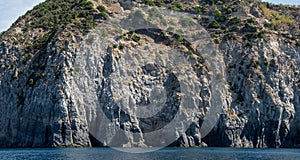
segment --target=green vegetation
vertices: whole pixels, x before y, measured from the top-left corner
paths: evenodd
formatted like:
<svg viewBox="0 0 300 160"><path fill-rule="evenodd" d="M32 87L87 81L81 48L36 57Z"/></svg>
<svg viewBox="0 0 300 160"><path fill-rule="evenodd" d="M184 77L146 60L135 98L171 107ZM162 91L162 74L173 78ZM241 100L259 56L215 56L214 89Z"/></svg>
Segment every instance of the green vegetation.
<svg viewBox="0 0 300 160"><path fill-rule="evenodd" d="M128 39L126 34L124 34L121 36L122 40L127 41L128 40L130 39Z"/></svg>
<svg viewBox="0 0 300 160"><path fill-rule="evenodd" d="M119 48L118 46L119 50L123 50L125 48L124 44L119 44Z"/></svg>
<svg viewBox="0 0 300 160"><path fill-rule="evenodd" d="M189 50L187 53L187 54L191 56L192 54L193 56L193 52Z"/></svg>
<svg viewBox="0 0 300 160"><path fill-rule="evenodd" d="M228 20L228 16L226 15L217 15L216 14L215 19L217 22L222 23L226 22Z"/></svg>
<svg viewBox="0 0 300 160"><path fill-rule="evenodd" d="M161 7L165 5L161 2L157 2L156 6Z"/></svg>
<svg viewBox="0 0 300 160"><path fill-rule="evenodd" d="M63 1L59 0L50 0L46 3L42 3L29 12L29 16L20 18L27 18L25 25L21 28L25 32L30 32L36 29L40 29L43 34L39 35L30 45L26 46L27 51L37 51L38 48L47 48L44 46L58 41L57 37L64 37L59 39L68 40L67 36L80 35L77 37L82 37L81 33L87 32L91 29L96 26L97 19L106 19L108 16L106 6L103 5L95 6L87 0L67 0ZM205 26L211 34L212 32L213 41L217 44L225 40L232 40L242 38L245 40L245 44L251 46L255 39L264 38L264 32L260 32L262 29L255 18L250 18L239 14L231 14L240 10L236 8L245 4L238 3L241 1L223 0L204 0L191 2L167 0L142 0L141 2L150 6L162 6L177 11L184 11L191 13L201 13L201 16L195 15L195 19L199 21L201 25ZM255 7L259 7L270 23L265 22L264 26L270 29L276 29L280 28L276 25L284 23L292 24L296 23L291 16L284 15L284 12L278 10L268 3L257 2ZM147 17L147 21L151 22L155 21L167 25L174 25L169 27L169 30L176 30L178 24L182 27L187 27L196 25L198 22L191 17L180 17L179 22L168 22L155 7L150 7L149 12L149 17ZM129 14L129 18L145 18L144 11L138 10ZM127 41L131 40L136 42L140 41L140 37L134 34L121 36L122 39ZM298 37L294 36L291 42L299 46ZM64 45L57 47L62 50L67 50L67 48ZM118 26L114 26L118 32L122 33ZM182 42L182 39L176 37L177 42ZM285 26L281 28L287 28ZM237 15L241 16L235 17Z"/></svg>
<svg viewBox="0 0 300 160"><path fill-rule="evenodd" d="M232 32L237 38L246 37L247 40L250 37L250 39L263 38L262 34L258 34L250 36L245 34L254 33L261 31L263 27L260 27L259 22L254 18L248 16L238 14L242 8L243 5L248 5L252 4L254 9L261 9L262 12L269 21L270 23L265 22L265 26L271 30L286 31L286 29L298 29L297 23L294 17L298 17L297 16L296 12L299 11L291 6L278 5L274 5L266 2L255 2L248 0L237 1L231 0L212 0L190 1L157 0L142 0L142 2L148 5L157 6L164 6L167 8L177 11L186 11L190 13L198 13L202 14L200 17L196 15L195 18L199 20L201 25L206 26L208 30L212 33L215 38L217 37L220 41L226 35L225 39L229 38L228 37L228 32ZM184 27L189 26L188 21L178 22ZM289 40L290 42L294 42L298 37L294 35L293 39ZM235 17L236 15L241 15L237 17ZM232 14L235 12L236 14Z"/></svg>
<svg viewBox="0 0 300 160"><path fill-rule="evenodd" d="M138 42L140 39L140 37L134 34L132 37L132 39L134 42Z"/></svg>
<svg viewBox="0 0 300 160"><path fill-rule="evenodd" d="M222 15L222 12L216 7L215 6L214 13L216 15Z"/></svg>
<svg viewBox="0 0 300 160"><path fill-rule="evenodd" d="M99 6L96 8L100 11L95 10L93 3L86 0L67 0L63 1L59 0L52 0L40 4L35 7L24 16L20 17L15 23L18 23L21 19L25 19L26 21L25 25L23 26L22 31L26 33L35 29L42 29L41 33L32 43L26 42L29 43L26 47L26 52L46 51L46 45L53 42L58 43L60 49L63 50L66 48L61 46L63 46L65 42L58 42L58 37L63 37L64 40L70 39L71 35L75 32L81 34L87 32L96 26L95 17L98 16L105 18L107 16L105 13L105 9L103 6ZM65 28L72 28L72 30L68 30ZM23 42L18 41L22 44Z"/></svg>
<svg viewBox="0 0 300 160"><path fill-rule="evenodd" d="M236 25L235 25L231 27L230 30L231 31L238 31L239 29L240 28Z"/></svg>
<svg viewBox="0 0 300 160"><path fill-rule="evenodd" d="M104 6L101 5L97 7L97 10L100 12L99 15L105 18L107 18L108 17L106 13L107 12Z"/></svg>
<svg viewBox="0 0 300 160"><path fill-rule="evenodd" d="M214 40L215 45L216 44L220 44L220 40L216 38Z"/></svg>
<svg viewBox="0 0 300 160"><path fill-rule="evenodd" d="M273 24L271 23L265 22L264 25L265 27L270 28L274 28Z"/></svg>
<svg viewBox="0 0 300 160"><path fill-rule="evenodd" d="M178 42L183 42L184 38L180 36L178 36L177 39Z"/></svg>
<svg viewBox="0 0 300 160"><path fill-rule="evenodd" d="M210 28L214 28L215 29L220 28L220 24L218 22L214 21L212 22L207 26Z"/></svg>
<svg viewBox="0 0 300 160"><path fill-rule="evenodd" d="M243 31L246 32L257 32L258 28L255 26L248 23L247 22L243 28Z"/></svg>
<svg viewBox="0 0 300 160"><path fill-rule="evenodd" d="M177 11L179 11L183 9L183 7L181 3L175 3L175 5L173 5L170 9Z"/></svg>
<svg viewBox="0 0 300 160"><path fill-rule="evenodd" d="M149 6L156 6L160 7L164 6L172 10L178 11L182 11L183 9L183 4L182 2L178 2L171 0L154 0L156 1L152 0L142 0L141 2Z"/></svg>
<svg viewBox="0 0 300 160"><path fill-rule="evenodd" d="M154 4L153 0L142 0L143 4L144 2L145 4L150 6L154 6Z"/></svg>
<svg viewBox="0 0 300 160"><path fill-rule="evenodd" d="M130 33L123 34L121 37L122 40L125 41L130 41L131 40L135 42L139 42L141 38L141 37L136 34L133 32L128 32Z"/></svg>
<svg viewBox="0 0 300 160"><path fill-rule="evenodd" d="M97 7L98 11L101 12L105 12L106 10L104 6L101 5Z"/></svg>
<svg viewBox="0 0 300 160"><path fill-rule="evenodd" d="M255 20L253 18L249 18L248 20L247 18L247 23L253 24L254 22L255 24Z"/></svg>
<svg viewBox="0 0 300 160"><path fill-rule="evenodd" d="M194 9L196 12L200 13L205 11L207 9L205 7L201 6L195 6Z"/></svg>
<svg viewBox="0 0 300 160"><path fill-rule="evenodd" d="M237 17L233 17L235 18L230 19L228 23L226 24L231 25L242 23L241 22L241 20Z"/></svg>
<svg viewBox="0 0 300 160"><path fill-rule="evenodd" d="M33 28L42 28L45 30L50 30L57 29L72 23L77 24L75 25L80 28L89 29L91 25L92 27L93 21L93 16L89 16L92 15L94 11L95 12L93 9L93 3L90 2L86 0L68 0L62 1L58 0L54 0L46 3L42 3L34 8L31 14L32 16L32 22L29 24L27 24L28 27ZM75 6L74 7L74 3L79 4Z"/></svg>
<svg viewBox="0 0 300 160"><path fill-rule="evenodd" d="M224 5L222 5L222 9L225 14L229 14L233 12L231 11L233 11L231 7Z"/></svg>
<svg viewBox="0 0 300 160"><path fill-rule="evenodd" d="M105 18L107 18L109 16L105 13L107 12L100 12L99 15Z"/></svg>

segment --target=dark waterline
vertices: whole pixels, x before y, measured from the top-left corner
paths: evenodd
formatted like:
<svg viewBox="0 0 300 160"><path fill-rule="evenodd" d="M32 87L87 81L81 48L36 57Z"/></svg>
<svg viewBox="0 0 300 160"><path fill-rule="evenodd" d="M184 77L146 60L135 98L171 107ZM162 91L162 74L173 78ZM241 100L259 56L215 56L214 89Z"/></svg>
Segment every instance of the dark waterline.
<svg viewBox="0 0 300 160"><path fill-rule="evenodd" d="M280 160L300 160L300 149L244 149L222 148L166 148L158 150L154 152L135 154L137 153L128 153L122 152L109 148L67 148L65 149L0 149L0 159L7 160L35 159L44 160L62 160L67 159L98 160L109 159L116 160L114 159L129 160L150 160L155 159L188 160L213 160L217 159L224 160L269 160L273 159Z"/></svg>

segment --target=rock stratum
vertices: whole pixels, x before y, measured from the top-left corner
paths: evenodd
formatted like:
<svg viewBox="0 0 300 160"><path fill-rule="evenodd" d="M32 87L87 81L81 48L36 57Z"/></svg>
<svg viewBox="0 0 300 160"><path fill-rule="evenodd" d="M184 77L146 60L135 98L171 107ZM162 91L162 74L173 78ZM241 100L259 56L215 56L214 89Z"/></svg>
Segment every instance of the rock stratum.
<svg viewBox="0 0 300 160"><path fill-rule="evenodd" d="M127 1L47 0L22 16L6 31L0 35L0 147L81 147L100 146L121 147L208 146L264 148L269 147L299 147L300 141L300 89L299 74L300 58L300 34L299 29L300 9L294 6L275 5L259 1L233 0L215 1L211 0L193 1Z"/></svg>

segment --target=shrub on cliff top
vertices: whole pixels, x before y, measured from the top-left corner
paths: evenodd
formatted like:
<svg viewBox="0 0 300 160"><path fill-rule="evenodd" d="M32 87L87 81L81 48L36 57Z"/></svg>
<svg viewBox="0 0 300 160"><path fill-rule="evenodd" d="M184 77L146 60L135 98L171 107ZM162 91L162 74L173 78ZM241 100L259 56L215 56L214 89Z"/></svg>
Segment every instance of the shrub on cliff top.
<svg viewBox="0 0 300 160"><path fill-rule="evenodd" d="M105 7L101 5L97 7L97 8L99 12L102 12L106 11Z"/></svg>
<svg viewBox="0 0 300 160"><path fill-rule="evenodd" d="M136 35L133 35L132 38L133 41L138 42L140 39L140 37Z"/></svg>
<svg viewBox="0 0 300 160"><path fill-rule="evenodd" d="M153 0L143 0L142 2L146 4L146 5L153 6L154 6L154 4Z"/></svg>
<svg viewBox="0 0 300 160"><path fill-rule="evenodd" d="M183 5L180 3L174 3L176 4L172 6L171 9L175 11L179 11L183 9Z"/></svg>
<svg viewBox="0 0 300 160"><path fill-rule="evenodd" d="M214 21L212 22L207 26L210 28L214 28L215 29L220 28L220 24L218 22Z"/></svg>
<svg viewBox="0 0 300 160"><path fill-rule="evenodd" d="M235 18L230 19L228 23L228 25L231 25L238 24L242 21L237 17L233 17Z"/></svg>
<svg viewBox="0 0 300 160"><path fill-rule="evenodd" d="M205 7L201 6L196 6L195 5L194 10L199 13L202 12L203 12L207 9Z"/></svg>

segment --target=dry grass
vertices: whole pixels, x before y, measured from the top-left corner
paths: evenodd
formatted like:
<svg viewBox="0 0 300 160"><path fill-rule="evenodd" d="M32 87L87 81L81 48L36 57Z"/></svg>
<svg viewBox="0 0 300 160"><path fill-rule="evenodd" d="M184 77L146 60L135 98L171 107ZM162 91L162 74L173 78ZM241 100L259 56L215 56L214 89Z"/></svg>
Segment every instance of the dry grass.
<svg viewBox="0 0 300 160"><path fill-rule="evenodd" d="M226 113L228 115L230 119L234 119L238 117L236 113L235 115L235 111L233 109L229 108L228 107L225 111L225 115Z"/></svg>
<svg viewBox="0 0 300 160"><path fill-rule="evenodd" d="M259 6L262 10L265 17L271 21L274 25L287 24L294 24L296 23L292 16L285 15L281 15L279 12L268 8L265 3L261 3Z"/></svg>

